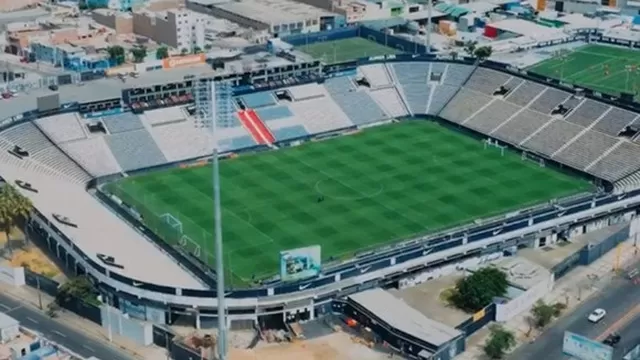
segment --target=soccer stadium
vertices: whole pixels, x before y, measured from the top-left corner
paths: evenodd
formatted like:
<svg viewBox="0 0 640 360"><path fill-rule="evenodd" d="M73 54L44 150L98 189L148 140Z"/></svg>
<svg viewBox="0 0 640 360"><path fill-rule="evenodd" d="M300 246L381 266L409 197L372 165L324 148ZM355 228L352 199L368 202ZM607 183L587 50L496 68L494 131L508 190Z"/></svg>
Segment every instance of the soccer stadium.
<svg viewBox="0 0 640 360"><path fill-rule="evenodd" d="M555 59L524 72L494 61L404 52L407 42L370 48L371 56L346 61L359 53L337 58L238 73L209 72L197 77L182 73L142 76L127 82L108 79L94 81L91 92L67 85L54 94L44 93L17 99L0 125L0 174L5 182L14 184L36 206L30 226L44 235L51 250L79 273L91 275L100 288L169 318L175 315L192 319L195 324L214 319L219 295L226 297L230 324L240 326L248 322L281 323L293 313L297 319L312 319L330 311L334 300L371 288L385 286L432 267L524 247L536 248L611 221L611 217L631 217L640 203L640 141L638 137L638 113L633 102L601 94L597 86L564 69L576 81L576 87L553 78ZM217 294L214 245L214 175L219 170L224 273L228 285L224 294ZM306 40L284 39L297 48L304 48L320 57L339 46ZM580 52L598 52L593 46L570 54L580 63ZM219 159L219 169L211 165L214 145ZM354 44L372 40L373 29L365 40L349 40ZM347 29L334 40L352 37ZM207 112L214 122L206 124Z"/></svg>

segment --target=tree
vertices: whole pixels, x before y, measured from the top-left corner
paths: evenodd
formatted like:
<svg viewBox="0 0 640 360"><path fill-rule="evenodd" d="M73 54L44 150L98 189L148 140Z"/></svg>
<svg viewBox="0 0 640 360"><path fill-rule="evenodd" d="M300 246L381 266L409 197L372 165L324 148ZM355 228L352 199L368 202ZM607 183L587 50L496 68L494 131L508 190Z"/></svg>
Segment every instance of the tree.
<svg viewBox="0 0 640 360"><path fill-rule="evenodd" d="M95 303L97 294L96 290L90 280L85 276L79 276L69 280L60 286L55 300L57 304L61 305L69 302L74 299L78 299L88 303Z"/></svg>
<svg viewBox="0 0 640 360"><path fill-rule="evenodd" d="M193 49L193 53L196 54L198 54L202 52L202 49L200 47L196 46Z"/></svg>
<svg viewBox="0 0 640 360"><path fill-rule="evenodd" d="M188 49L184 48L182 49L181 50L181 54L184 55L185 55L189 52Z"/></svg>
<svg viewBox="0 0 640 360"><path fill-rule="evenodd" d="M474 56L474 53L476 49L477 43L478 42L472 41L467 41L464 46L464 51L470 56Z"/></svg>
<svg viewBox="0 0 640 360"><path fill-rule="evenodd" d="M490 46L482 46L475 49L473 53L476 58L478 58L478 60L482 61L488 58L492 55L492 47Z"/></svg>
<svg viewBox="0 0 640 360"><path fill-rule="evenodd" d="M212 49L213 47L213 45L211 44L205 44L204 49L207 50L207 51Z"/></svg>
<svg viewBox="0 0 640 360"><path fill-rule="evenodd" d="M451 297L452 303L457 307L468 312L475 312L490 304L494 298L504 296L509 285L506 274L498 268L492 267L485 267L462 279L457 282L454 292Z"/></svg>
<svg viewBox="0 0 640 360"><path fill-rule="evenodd" d="M8 246L11 252L11 231L18 221L26 219L29 215L33 207L32 202L28 198L23 196L16 188L9 184L6 184L0 188L0 229L5 233Z"/></svg>
<svg viewBox="0 0 640 360"><path fill-rule="evenodd" d="M494 325L490 327L490 334L483 348L486 355L491 359L502 359L507 352L516 345L516 340L514 334L510 331L505 329L499 325Z"/></svg>
<svg viewBox="0 0 640 360"><path fill-rule="evenodd" d="M552 304L554 305L547 304L541 300L538 300L534 305L531 311L532 318L534 326L539 329L543 328L552 322L554 317L560 316L566 305L560 303Z"/></svg>
<svg viewBox="0 0 640 360"><path fill-rule="evenodd" d="M459 55L458 52L454 51L453 51L450 53L451 57L454 61L457 60Z"/></svg>
<svg viewBox="0 0 640 360"><path fill-rule="evenodd" d="M160 60L163 59L168 58L169 56L168 48L163 46L163 47L158 48L156 51L156 59Z"/></svg>
<svg viewBox="0 0 640 360"><path fill-rule="evenodd" d="M138 47L131 49L131 53L134 59L134 62L139 63L143 62L147 55L147 49L144 47Z"/></svg>
<svg viewBox="0 0 640 360"><path fill-rule="evenodd" d="M125 60L125 51L123 47L119 46L115 45L117 46L112 46L107 49L108 55L109 53L109 57L115 64L116 65L121 65Z"/></svg>

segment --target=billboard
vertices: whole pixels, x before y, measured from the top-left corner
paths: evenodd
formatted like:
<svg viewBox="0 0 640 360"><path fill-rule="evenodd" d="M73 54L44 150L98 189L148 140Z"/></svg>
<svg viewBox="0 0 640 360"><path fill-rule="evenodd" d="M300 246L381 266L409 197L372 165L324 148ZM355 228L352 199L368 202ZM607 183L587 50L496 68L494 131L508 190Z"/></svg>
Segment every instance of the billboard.
<svg viewBox="0 0 640 360"><path fill-rule="evenodd" d="M579 360L611 360L613 356L613 348L599 342L571 332L565 331L563 342L563 353Z"/></svg>
<svg viewBox="0 0 640 360"><path fill-rule="evenodd" d="M205 63L206 59L206 54L196 54L194 55L187 55L183 56L171 57L163 59L163 69L170 69L188 66L194 65L201 64Z"/></svg>
<svg viewBox="0 0 640 360"><path fill-rule="evenodd" d="M282 281L292 281L299 280L315 276L319 274L321 270L321 247L318 245L284 251L280 252L280 276Z"/></svg>

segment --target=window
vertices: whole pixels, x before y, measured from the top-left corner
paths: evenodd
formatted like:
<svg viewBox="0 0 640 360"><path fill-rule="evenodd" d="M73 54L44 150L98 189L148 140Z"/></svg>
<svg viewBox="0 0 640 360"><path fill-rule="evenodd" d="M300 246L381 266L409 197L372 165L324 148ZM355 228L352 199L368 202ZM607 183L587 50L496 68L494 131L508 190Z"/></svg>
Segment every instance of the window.
<svg viewBox="0 0 640 360"><path fill-rule="evenodd" d="M274 27L273 25L273 30L274 32L278 32L280 31L280 27L279 25L275 25Z"/></svg>
<svg viewBox="0 0 640 360"><path fill-rule="evenodd" d="M298 22L297 24L297 28L301 29L302 27L303 29L303 23L302 22Z"/></svg>
<svg viewBox="0 0 640 360"><path fill-rule="evenodd" d="M318 24L318 20L316 19L314 19L312 23L314 24L312 25L317 25Z"/></svg>

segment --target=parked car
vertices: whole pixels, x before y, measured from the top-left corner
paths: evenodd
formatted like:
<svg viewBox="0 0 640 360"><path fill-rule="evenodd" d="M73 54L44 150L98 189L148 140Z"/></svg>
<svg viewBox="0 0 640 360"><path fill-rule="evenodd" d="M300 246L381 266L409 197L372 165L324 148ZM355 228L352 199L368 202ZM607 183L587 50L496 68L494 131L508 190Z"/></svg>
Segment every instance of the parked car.
<svg viewBox="0 0 640 360"><path fill-rule="evenodd" d="M606 315L606 311L604 309L598 308L599 309L595 309L588 317L588 320L593 323L597 323L603 319Z"/></svg>
<svg viewBox="0 0 640 360"><path fill-rule="evenodd" d="M616 345L620 342L621 338L621 337L618 333L612 332L614 333L609 334L606 339L603 340L603 343L612 347Z"/></svg>

